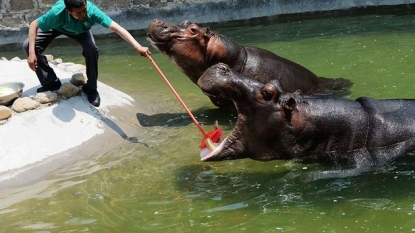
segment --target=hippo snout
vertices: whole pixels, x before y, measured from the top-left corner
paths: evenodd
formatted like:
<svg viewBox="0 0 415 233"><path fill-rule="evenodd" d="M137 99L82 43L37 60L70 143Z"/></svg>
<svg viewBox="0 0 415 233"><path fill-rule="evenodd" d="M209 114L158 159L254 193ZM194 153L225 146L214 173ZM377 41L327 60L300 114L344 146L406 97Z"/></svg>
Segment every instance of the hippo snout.
<svg viewBox="0 0 415 233"><path fill-rule="evenodd" d="M211 92L216 92L217 89L221 89L227 85L231 80L229 79L230 75L230 70L229 66L223 63L219 63L217 64L212 66L205 71L199 79L197 83L200 88L206 93L209 94L214 94Z"/></svg>
<svg viewBox="0 0 415 233"><path fill-rule="evenodd" d="M223 63L219 63L217 64L212 66L206 70L202 76L206 76L206 78L212 77L216 77L229 76L231 71L229 66L227 64Z"/></svg>
<svg viewBox="0 0 415 233"><path fill-rule="evenodd" d="M162 25L163 23L161 20L155 19L149 24L148 29L150 32L154 27Z"/></svg>

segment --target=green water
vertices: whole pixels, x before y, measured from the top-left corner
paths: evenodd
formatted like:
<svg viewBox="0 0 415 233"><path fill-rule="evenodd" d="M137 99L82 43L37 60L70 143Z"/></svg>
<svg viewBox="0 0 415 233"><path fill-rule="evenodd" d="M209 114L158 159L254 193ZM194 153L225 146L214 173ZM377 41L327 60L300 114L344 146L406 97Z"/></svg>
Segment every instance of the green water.
<svg viewBox="0 0 415 233"><path fill-rule="evenodd" d="M321 175L329 169L318 164L304 165L288 161L263 162L244 160L204 163L199 161L198 144L202 136L149 62L133 52L127 43L119 39L107 38L96 41L101 49L100 68L100 80L134 97L143 107L143 112L138 114L142 127L137 128L136 136L140 143L125 142L105 154L68 164L31 185L0 191L0 232L245 232L415 232L415 157L408 155L380 167L339 177ZM350 78L354 83L349 99L364 96L376 98L415 98L415 41L415 15L362 15L308 19L272 20L216 25L213 29L232 38L241 44L263 47L305 66L320 76ZM209 101L176 67L161 54L152 49L153 57L182 98L207 130L217 120L226 133L233 127L235 116L230 112L218 110ZM83 63L77 44L57 42L47 52L66 61ZM0 55L9 58L16 56L23 57L22 51L18 50L0 51ZM136 37L143 45L148 45L143 34L137 33ZM318 173L324 178L312 178Z"/></svg>

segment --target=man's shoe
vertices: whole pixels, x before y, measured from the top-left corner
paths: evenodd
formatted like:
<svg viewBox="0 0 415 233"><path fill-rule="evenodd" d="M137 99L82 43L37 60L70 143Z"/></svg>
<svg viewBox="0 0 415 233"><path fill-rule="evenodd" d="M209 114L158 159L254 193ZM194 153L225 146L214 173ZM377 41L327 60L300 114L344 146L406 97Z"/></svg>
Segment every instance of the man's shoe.
<svg viewBox="0 0 415 233"><path fill-rule="evenodd" d="M96 107L99 107L100 105L100 96L98 92L90 94L87 94L88 100L91 104L92 105Z"/></svg>
<svg viewBox="0 0 415 233"><path fill-rule="evenodd" d="M61 81L58 79L56 79L56 80L37 89L37 93L39 93L49 91L54 91L60 89L61 85Z"/></svg>
<svg viewBox="0 0 415 233"><path fill-rule="evenodd" d="M87 96L88 100L93 106L98 107L100 106L100 96L97 90L95 89L91 89L86 86L83 86L82 88L83 92L85 92Z"/></svg>

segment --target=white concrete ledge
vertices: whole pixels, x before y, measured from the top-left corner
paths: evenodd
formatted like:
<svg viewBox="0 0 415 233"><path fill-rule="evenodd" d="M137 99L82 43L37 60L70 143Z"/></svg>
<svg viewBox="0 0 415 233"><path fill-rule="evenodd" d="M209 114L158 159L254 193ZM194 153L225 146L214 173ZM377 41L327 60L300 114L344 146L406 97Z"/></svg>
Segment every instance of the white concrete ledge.
<svg viewBox="0 0 415 233"><path fill-rule="evenodd" d="M139 125L136 115L138 108L133 98L111 87L99 82L97 87L101 97L101 105L98 109L90 105L86 98L85 94L73 97L67 100L62 100L52 105L20 113L16 113L6 122L0 126L0 189L12 185L29 182L58 167L65 163L78 158L104 152L120 143L136 131ZM39 86L39 82L34 72L28 68L27 61L0 61L0 83L22 81L25 85L22 96L34 96ZM53 67L62 82L69 82L72 73Z"/></svg>

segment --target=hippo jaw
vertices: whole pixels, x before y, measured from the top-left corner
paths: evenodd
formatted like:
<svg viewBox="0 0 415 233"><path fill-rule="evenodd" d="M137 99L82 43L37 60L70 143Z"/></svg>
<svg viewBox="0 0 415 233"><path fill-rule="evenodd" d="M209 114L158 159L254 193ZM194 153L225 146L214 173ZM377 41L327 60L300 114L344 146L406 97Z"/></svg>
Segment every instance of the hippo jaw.
<svg viewBox="0 0 415 233"><path fill-rule="evenodd" d="M225 63L219 63L207 69L198 82L199 86L206 95L211 96L225 98L229 99L233 101L238 112L237 121L235 126L232 131L221 143L217 144L213 152L206 149L201 151L200 156L202 161L214 161L249 158L257 160L270 160L269 156L262 156L257 154L258 150L251 148L255 139L255 135L251 135L250 127L252 123L249 117L255 110L249 105L265 105L265 103L260 103L259 96L266 95L266 93L259 93L258 90L264 90L263 84L241 76L236 77L235 73ZM271 96L275 99L277 97Z"/></svg>
<svg viewBox="0 0 415 233"><path fill-rule="evenodd" d="M197 24L194 24L187 20L184 20L181 24L177 25L159 20L155 19L150 23L148 27L148 31L146 39L150 42L153 47L171 57L172 53L178 53L182 52L181 49L186 50L186 48L189 49L190 44L193 44L193 40L199 41L204 32ZM182 42L185 45L181 46Z"/></svg>
<svg viewBox="0 0 415 233"><path fill-rule="evenodd" d="M218 144L216 144L216 148L212 151L206 148L200 152L201 161L215 161L230 160L248 158L244 153L245 149L242 136L238 133L237 126L235 126L234 130L222 141Z"/></svg>
<svg viewBox="0 0 415 233"><path fill-rule="evenodd" d="M214 97L226 98L231 99L241 95L235 86L238 84L233 83L229 67L225 64L219 63L205 71L203 75L199 78L198 85L206 95ZM200 156L202 161L217 161L229 159L239 159L246 158L245 151L244 138L241 129L245 124L245 117L240 113L238 113L237 122L231 133L220 143L216 147L213 151L203 150L201 151Z"/></svg>
<svg viewBox="0 0 415 233"><path fill-rule="evenodd" d="M205 55L206 55L206 47L210 39L210 29L206 28L202 28L197 25L186 20L179 25L163 22L159 20L154 20L150 24L148 28L147 40L151 43L152 46L167 56L169 60L176 64L180 70L196 84L198 79L207 67Z"/></svg>

